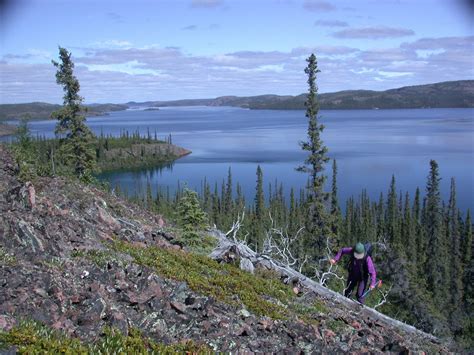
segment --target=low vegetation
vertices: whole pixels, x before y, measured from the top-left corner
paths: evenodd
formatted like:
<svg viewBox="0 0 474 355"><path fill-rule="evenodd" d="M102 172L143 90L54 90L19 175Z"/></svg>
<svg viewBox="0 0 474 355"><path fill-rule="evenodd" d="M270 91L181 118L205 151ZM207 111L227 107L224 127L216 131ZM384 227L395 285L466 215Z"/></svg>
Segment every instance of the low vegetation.
<svg viewBox="0 0 474 355"><path fill-rule="evenodd" d="M283 319L289 315L286 306L295 296L289 287L281 283L279 279L272 279L264 278L247 273L232 265L220 264L204 256L184 252L153 247L144 248L135 246L125 242L118 241L113 244L114 250L131 255L137 264L152 268L156 273L164 277L186 282L192 290L232 305L238 305L242 304L250 311L259 315L265 315L277 319Z"/></svg>
<svg viewBox="0 0 474 355"><path fill-rule="evenodd" d="M7 332L0 332L0 350L14 346L19 354L28 354L32 355L39 354L166 354L187 353L198 354L211 353L210 349L204 345L199 345L191 341L173 344L161 344L142 336L139 330L132 328L129 330L128 335L124 335L120 331L109 328L104 328L102 337L92 343L85 343L76 338L71 337L62 332L54 330L35 322L25 321Z"/></svg>

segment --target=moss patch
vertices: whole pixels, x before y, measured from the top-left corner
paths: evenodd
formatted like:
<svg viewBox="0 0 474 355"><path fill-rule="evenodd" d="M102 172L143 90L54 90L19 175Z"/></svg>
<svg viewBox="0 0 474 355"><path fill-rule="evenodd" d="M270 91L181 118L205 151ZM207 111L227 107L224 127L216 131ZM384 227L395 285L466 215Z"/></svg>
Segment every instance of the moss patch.
<svg viewBox="0 0 474 355"><path fill-rule="evenodd" d="M0 266L11 266L15 264L16 263L16 259L14 255L10 253L9 253L2 247L0 247Z"/></svg>
<svg viewBox="0 0 474 355"><path fill-rule="evenodd" d="M105 328L103 336L95 342L91 344L85 344L78 339L69 337L61 332L53 330L47 327L34 322L23 322L19 325L8 332L0 332L0 349L15 346L18 353L35 355L36 354L166 354L187 353L200 354L211 353L210 349L205 345L199 345L191 341L185 343L169 344L165 344L157 343L150 339L143 337L137 329L130 329L128 337L122 334L122 333L113 329Z"/></svg>
<svg viewBox="0 0 474 355"><path fill-rule="evenodd" d="M112 263L113 262L118 263L122 267L126 266L124 260L110 250L104 250L92 249L90 250L78 250L71 252L71 256L75 258L84 258L91 261L95 264L100 268L106 267L108 263Z"/></svg>

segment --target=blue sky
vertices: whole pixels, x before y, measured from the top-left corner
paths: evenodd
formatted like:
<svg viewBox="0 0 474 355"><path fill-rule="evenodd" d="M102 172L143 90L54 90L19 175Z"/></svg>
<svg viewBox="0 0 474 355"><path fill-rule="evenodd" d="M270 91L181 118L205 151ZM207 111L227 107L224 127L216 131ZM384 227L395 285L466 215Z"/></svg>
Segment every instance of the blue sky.
<svg viewBox="0 0 474 355"><path fill-rule="evenodd" d="M57 58L58 44L72 51L81 90L86 102L119 102L213 97L225 95L298 94L306 91L305 59L312 51L317 55L321 72L318 78L320 93L351 89L370 89L377 90L443 81L474 78L473 55L473 10L463 0L361 0L353 1L304 0L191 0L175 1L41 0L7 1L1 12L0 31L0 103L41 101L61 103L61 89L56 85L51 60Z"/></svg>

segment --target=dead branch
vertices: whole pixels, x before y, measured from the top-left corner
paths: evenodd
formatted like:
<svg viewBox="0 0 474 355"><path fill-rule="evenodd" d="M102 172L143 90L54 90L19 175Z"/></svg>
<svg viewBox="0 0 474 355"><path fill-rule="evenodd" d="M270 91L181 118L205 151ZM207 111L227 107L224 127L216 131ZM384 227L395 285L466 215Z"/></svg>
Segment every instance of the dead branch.
<svg viewBox="0 0 474 355"><path fill-rule="evenodd" d="M308 260L307 255L303 258L295 256L292 251L294 244L298 239L305 228L301 226L293 236L288 233L288 227L284 228L279 228L275 227L275 223L270 212L269 214L269 218L271 222L271 228L265 232L266 236L263 245L262 255L266 255L283 263L285 266L302 270L303 267Z"/></svg>
<svg viewBox="0 0 474 355"><path fill-rule="evenodd" d="M344 287L345 282L344 277L339 276L336 272L338 268L336 265L330 264L328 271L323 271L328 263L332 258L332 252L330 246L330 240L327 236L326 243L326 257L319 259L317 265L313 266L314 275L312 278L316 280L320 285L325 286L327 281L332 277L334 277L342 282Z"/></svg>
<svg viewBox="0 0 474 355"><path fill-rule="evenodd" d="M375 309L379 307L388 302L387 299L388 296L392 288L392 284L389 289L385 292L382 292L380 289L379 291L382 296L382 300L376 305L373 308Z"/></svg>
<svg viewBox="0 0 474 355"><path fill-rule="evenodd" d="M248 232L242 239L238 240L237 235L240 229L241 228L245 218L245 210L243 210L242 214L238 213L237 220L233 222L233 224L229 231L225 234L226 237L231 238L234 242L239 243L247 244L247 240Z"/></svg>

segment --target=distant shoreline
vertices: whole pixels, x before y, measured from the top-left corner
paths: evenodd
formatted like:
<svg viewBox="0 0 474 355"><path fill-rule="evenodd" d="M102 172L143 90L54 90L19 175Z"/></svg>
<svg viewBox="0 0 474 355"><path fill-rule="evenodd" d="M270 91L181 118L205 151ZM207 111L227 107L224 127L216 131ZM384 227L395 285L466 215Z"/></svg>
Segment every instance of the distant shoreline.
<svg viewBox="0 0 474 355"><path fill-rule="evenodd" d="M321 110L413 109L434 108L474 108L474 80L462 80L398 88L382 91L360 90L353 90L319 94L318 100ZM226 96L208 99L190 99L167 101L130 102L123 104L95 104L85 106L84 116L103 116L115 111L121 111L129 109L142 109L148 111L158 111L163 107L178 107L197 106L220 107L229 106L257 110L305 110L306 93L295 96L263 95L246 97ZM0 104L0 122L28 117L32 120L50 119L52 112L58 109L60 105L37 102L20 104Z"/></svg>
<svg viewBox="0 0 474 355"><path fill-rule="evenodd" d="M13 135L16 131L16 127L12 125L0 123L0 137L4 136L8 136Z"/></svg>

